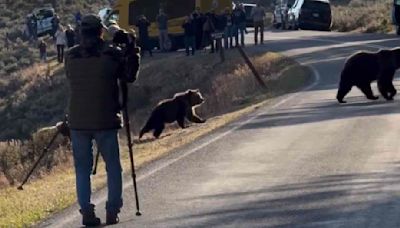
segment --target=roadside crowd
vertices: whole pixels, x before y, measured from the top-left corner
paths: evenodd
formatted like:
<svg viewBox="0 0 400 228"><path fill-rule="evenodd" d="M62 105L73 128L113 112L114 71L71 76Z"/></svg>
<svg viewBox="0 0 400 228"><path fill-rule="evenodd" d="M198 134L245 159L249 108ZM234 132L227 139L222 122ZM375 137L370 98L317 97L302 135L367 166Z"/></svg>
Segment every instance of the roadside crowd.
<svg viewBox="0 0 400 228"><path fill-rule="evenodd" d="M232 48L239 45L244 46L245 42L246 24L246 13L243 4L239 4L232 10L227 8L219 14L214 10L204 14L200 12L200 8L196 8L194 12L186 17L182 26L184 30L184 42L187 56L195 54L195 50L201 50L209 46L211 54L220 48L216 40L217 35L222 35L224 42L224 48ZM145 15L141 15L136 24L139 34L139 45L142 49L142 55L144 55L144 51L148 51L151 57L153 46L150 42L149 35L149 28L151 24ZM163 9L160 9L156 19L159 32L159 40L160 50L163 52L171 49L171 41L168 36L168 18ZM263 34L264 30L265 10L260 4L253 8L251 15L254 23L255 33L255 44L259 43L263 44L264 39ZM260 40L257 38L260 33Z"/></svg>
<svg viewBox="0 0 400 228"><path fill-rule="evenodd" d="M196 50L208 50L208 46L211 53L215 53L221 48L232 48L245 45L245 38L247 21L246 12L243 4L237 4L233 10L226 8L223 12L217 13L215 9L203 14L198 7L191 15L187 15L182 25L184 33L184 44L187 57L195 54ZM51 35L54 43L57 49L57 59L59 63L63 63L65 48L69 48L80 42L79 31L81 23L81 14L79 11L74 15L75 21L75 29L70 24L66 26L61 24L59 15L55 15L52 21L52 30ZM155 46L150 39L149 30L151 23L145 15L140 15L136 23L138 35L138 44L141 48L141 54L143 58L148 51L149 56L153 56L153 50ZM166 52L173 49L173 41L169 38L168 23L169 17L161 8L156 18L159 35L159 48L161 52ZM251 10L251 16L255 30L254 39L255 44L263 44L264 40L264 24L266 11L262 5L259 4ZM34 17L28 17L26 23L27 31L29 38L35 41L37 40L36 27L36 22ZM48 42L44 38L40 38L38 46L41 61L46 63ZM108 34L113 34L120 29L116 21L109 21L108 30ZM223 39L222 45L217 42L217 38Z"/></svg>

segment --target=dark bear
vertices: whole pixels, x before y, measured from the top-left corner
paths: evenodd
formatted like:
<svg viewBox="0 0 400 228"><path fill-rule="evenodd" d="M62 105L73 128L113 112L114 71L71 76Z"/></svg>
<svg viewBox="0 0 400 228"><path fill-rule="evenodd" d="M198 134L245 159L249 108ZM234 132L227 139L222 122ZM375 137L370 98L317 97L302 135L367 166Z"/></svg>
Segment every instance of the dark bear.
<svg viewBox="0 0 400 228"><path fill-rule="evenodd" d="M185 128L185 118L195 123L203 123L206 121L197 116L194 109L205 101L201 94L199 90L188 90L188 91L180 93L175 94L173 98L164 100L157 105L152 112L150 117L145 125L140 132L139 139L141 139L144 134L154 129L153 134L158 139L164 129L166 123L171 123L177 121L178 124L182 129Z"/></svg>
<svg viewBox="0 0 400 228"><path fill-rule="evenodd" d="M387 100L393 100L393 98L397 92L393 84L393 81L396 70L400 67L400 48L394 48L396 49L385 50L381 50L377 52L359 52L352 55L346 62L341 74L341 77L337 94L337 99L339 103L347 103L342 99L349 93L353 86L357 86L365 95L367 99L374 100L379 98L373 94L371 87L371 83L376 80L378 84L378 88L382 96Z"/></svg>

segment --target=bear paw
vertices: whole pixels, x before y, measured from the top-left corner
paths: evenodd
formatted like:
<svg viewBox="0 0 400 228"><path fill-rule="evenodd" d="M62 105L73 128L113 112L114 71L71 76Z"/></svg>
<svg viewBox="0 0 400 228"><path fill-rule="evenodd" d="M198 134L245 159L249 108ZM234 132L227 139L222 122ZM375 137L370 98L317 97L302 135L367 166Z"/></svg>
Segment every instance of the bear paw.
<svg viewBox="0 0 400 228"><path fill-rule="evenodd" d="M367 99L372 100L378 100L379 98L379 96L370 96L372 97L367 97Z"/></svg>

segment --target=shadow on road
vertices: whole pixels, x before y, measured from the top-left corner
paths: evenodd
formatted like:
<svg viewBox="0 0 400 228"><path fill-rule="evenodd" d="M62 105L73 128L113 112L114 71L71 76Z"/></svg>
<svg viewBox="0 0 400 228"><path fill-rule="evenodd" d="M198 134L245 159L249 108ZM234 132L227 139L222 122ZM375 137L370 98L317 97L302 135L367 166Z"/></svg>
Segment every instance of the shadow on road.
<svg viewBox="0 0 400 228"><path fill-rule="evenodd" d="M347 104L338 104L336 100L323 100L319 103L309 103L300 108L280 109L276 112L269 114L264 114L259 116L252 122L240 128L242 130L251 129L268 128L286 126L319 122L324 121L337 120L351 118L373 116L387 115L399 113L400 111L399 107L400 103L399 101L388 102L383 100L373 101L369 101L359 95L358 97L352 97Z"/></svg>
<svg viewBox="0 0 400 228"><path fill-rule="evenodd" d="M254 191L239 191L226 194L207 195L183 200L189 204L193 201L209 202L210 208L206 211L200 211L195 214L187 214L164 220L164 222L170 222L179 221L193 227L237 226L244 227L244 223L262 227L379 227L398 227L397 221L397 209L400 199L396 196L400 186L400 163L387 164L390 170L377 172L361 173L354 173L339 175L329 175L316 178ZM223 201L225 205L221 208L213 207L213 201Z"/></svg>

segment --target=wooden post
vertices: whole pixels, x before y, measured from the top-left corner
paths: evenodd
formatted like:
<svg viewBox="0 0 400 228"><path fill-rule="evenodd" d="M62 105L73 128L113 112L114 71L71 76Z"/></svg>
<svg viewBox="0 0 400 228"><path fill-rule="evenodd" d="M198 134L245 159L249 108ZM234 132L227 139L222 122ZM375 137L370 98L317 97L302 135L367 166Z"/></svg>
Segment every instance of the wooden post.
<svg viewBox="0 0 400 228"><path fill-rule="evenodd" d="M268 88L267 87L265 83L262 79L260 75L256 69L247 55L241 46L237 46L239 52L244 59L247 65L250 69L261 87L264 89Z"/></svg>

